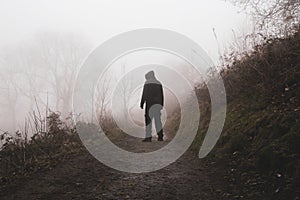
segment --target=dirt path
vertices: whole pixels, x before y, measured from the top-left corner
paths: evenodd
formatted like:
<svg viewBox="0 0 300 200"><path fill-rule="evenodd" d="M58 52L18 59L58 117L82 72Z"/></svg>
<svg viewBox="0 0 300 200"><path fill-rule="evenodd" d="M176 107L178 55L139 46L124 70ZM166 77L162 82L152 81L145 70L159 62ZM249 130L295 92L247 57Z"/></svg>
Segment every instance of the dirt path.
<svg viewBox="0 0 300 200"><path fill-rule="evenodd" d="M61 199L159 199L163 200L168 199L209 199L226 199L223 195L224 185L221 176L216 173L217 169L198 159L194 153L187 151L179 160L165 168L151 173L133 174L116 171L104 165L91 156L88 152L83 152L75 155L59 164L55 167L45 172L39 172L16 186L8 190L0 199ZM167 143L154 141L151 143L142 143L141 140L131 139L116 142L120 145L132 151L150 151L161 147Z"/></svg>

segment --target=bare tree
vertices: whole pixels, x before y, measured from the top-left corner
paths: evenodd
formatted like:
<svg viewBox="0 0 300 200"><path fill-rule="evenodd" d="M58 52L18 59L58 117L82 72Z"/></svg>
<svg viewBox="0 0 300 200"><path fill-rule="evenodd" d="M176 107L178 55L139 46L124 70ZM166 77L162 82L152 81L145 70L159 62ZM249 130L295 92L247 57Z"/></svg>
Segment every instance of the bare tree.
<svg viewBox="0 0 300 200"><path fill-rule="evenodd" d="M123 108L123 112L124 116L127 116L127 111L128 113L130 109L129 106L130 101L132 92L132 84L131 80L128 76L124 76L122 80L121 81L121 86L120 90L122 104ZM126 65L124 62L122 65L122 74L124 75L126 72Z"/></svg>
<svg viewBox="0 0 300 200"><path fill-rule="evenodd" d="M18 89L20 95L27 98L29 102L29 107L27 108L31 111L34 110L35 104L36 102L40 103L44 105L46 104L46 99L43 99L41 96L42 93L47 93L46 83L45 78L45 70L40 67L39 59L37 55L37 50L36 46L35 46L30 43L26 43L25 45L17 47L14 53L19 63L18 72L20 74L18 82Z"/></svg>
<svg viewBox="0 0 300 200"><path fill-rule="evenodd" d="M7 67L5 68L1 67L0 79L1 87L1 96L3 97L3 101L2 103L5 111L2 111L5 116L6 120L5 119L5 123L9 123L10 129L15 130L17 123L17 117L16 119L17 113L17 105L19 98L19 92L16 80L17 80L17 75L14 70L14 67L15 63L11 63L10 67L6 61L5 63Z"/></svg>
<svg viewBox="0 0 300 200"><path fill-rule="evenodd" d="M50 97L49 107L53 110L60 111L64 117L71 111L71 102L73 87L77 71L83 59L86 55L89 49L89 45L80 37L73 37L68 35L44 34L35 39L26 41L5 49L1 49L0 62L0 72L1 94L0 103L5 110L1 113L2 121L7 119L7 122L1 122L5 125L9 122L10 124L5 127L11 130L15 130L20 121L24 119L27 114L42 104L48 108L48 94ZM52 106L54 101L55 106Z"/></svg>
<svg viewBox="0 0 300 200"><path fill-rule="evenodd" d="M95 102L96 110L95 108L98 117L98 121L101 123L105 117L107 109L107 105L109 101L109 93L110 79L104 79L101 83L97 85L97 88Z"/></svg>
<svg viewBox="0 0 300 200"><path fill-rule="evenodd" d="M283 37L293 33L299 29L300 15L300 0L267 0L269 1L261 0L226 0L231 2L249 12L253 15L257 24L257 28L260 34L267 38L278 37Z"/></svg>
<svg viewBox="0 0 300 200"><path fill-rule="evenodd" d="M39 98L39 89L41 89L43 84L43 79L38 83L37 76L32 72L38 72L33 58L35 57L32 53L29 43L21 43L16 46L12 46L9 48L5 48L5 52L2 48L1 57L1 61L0 66L1 68L0 75L2 90L1 92L2 106L6 111L1 113L9 118L9 121L3 122L2 126L9 125L6 128L14 132L18 123L18 125L29 104L29 110L32 110L34 105L34 98Z"/></svg>
<svg viewBox="0 0 300 200"><path fill-rule="evenodd" d="M88 44L83 42L83 38L66 35L64 36L59 36L51 34L46 35L41 35L38 42L40 45L40 54L41 64L45 67L48 74L47 78L51 86L52 90L55 95L56 100L55 107L57 111L61 111L61 114L65 117L70 113L71 109L71 100L74 84L76 80L76 76L80 66L83 60L87 54L89 48Z"/></svg>

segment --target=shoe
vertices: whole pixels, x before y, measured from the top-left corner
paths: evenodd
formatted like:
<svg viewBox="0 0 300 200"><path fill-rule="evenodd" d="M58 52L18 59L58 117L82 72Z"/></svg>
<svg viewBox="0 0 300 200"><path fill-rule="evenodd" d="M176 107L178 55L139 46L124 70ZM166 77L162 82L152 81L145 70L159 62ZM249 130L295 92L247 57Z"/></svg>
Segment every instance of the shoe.
<svg viewBox="0 0 300 200"><path fill-rule="evenodd" d="M143 138L142 142L151 142L151 139L153 138L149 137L144 139Z"/></svg>
<svg viewBox="0 0 300 200"><path fill-rule="evenodd" d="M163 135L164 137L163 132L161 129L161 131L157 133L158 137L158 141L163 141Z"/></svg>

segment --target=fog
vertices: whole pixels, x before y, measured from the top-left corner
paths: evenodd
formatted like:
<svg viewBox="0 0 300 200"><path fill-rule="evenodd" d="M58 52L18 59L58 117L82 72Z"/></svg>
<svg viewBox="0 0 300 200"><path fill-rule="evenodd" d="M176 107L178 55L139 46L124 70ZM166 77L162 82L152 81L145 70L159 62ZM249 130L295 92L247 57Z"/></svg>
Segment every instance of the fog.
<svg viewBox="0 0 300 200"><path fill-rule="evenodd" d="M0 129L6 131L13 131L24 128L25 119L30 117L30 112L34 111L44 113L47 106L51 110L61 112L64 119L72 112L72 91L77 74L83 61L93 49L103 42L117 34L136 29L149 27L167 29L186 35L199 44L208 54L217 65L219 57L226 49L233 38L232 30L247 30L250 22L245 14L239 13L237 8L226 2L219 0L206 1L202 0L193 0L183 1L173 0L159 1L155 0L147 1L132 0L126 1L116 1L112 0L104 1L74 1L68 0L38 1L30 0L26 1L9 0L0 2L0 98ZM154 58L158 63L172 68L188 76L191 84L200 81L201 77L193 76L192 72L186 71L187 63L183 63L180 59L165 53L151 52L136 53L121 58L115 62L107 73L106 83L100 82L100 93L96 94L93 107L85 107L90 111L101 112L103 106L110 106L109 102L114 91L112 83L117 83L128 72L148 62L150 57ZM145 72L151 68L157 68L157 77L163 83L177 83L175 78L165 73L159 73L159 67L150 65L142 70L139 78L141 87L135 88L127 87L130 83L129 79L121 84L126 91L119 98L125 98L134 121L141 121L142 112L139 108L139 100ZM171 110L176 103L176 99L166 86L166 101L170 103L165 108ZM185 96L189 91L183 91Z"/></svg>

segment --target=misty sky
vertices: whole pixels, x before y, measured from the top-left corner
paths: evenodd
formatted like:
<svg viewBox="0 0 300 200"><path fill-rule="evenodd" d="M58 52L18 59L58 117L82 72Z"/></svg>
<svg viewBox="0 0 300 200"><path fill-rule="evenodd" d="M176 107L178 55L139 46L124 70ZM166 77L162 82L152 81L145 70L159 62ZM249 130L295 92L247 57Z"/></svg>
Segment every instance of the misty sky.
<svg viewBox="0 0 300 200"><path fill-rule="evenodd" d="M117 34L134 29L149 27L154 28L163 28L179 32L189 37L199 43L205 49L215 62L218 58L218 46L213 34L213 27L215 30L221 47L232 41L232 29L237 31L243 28L248 23L245 14L238 13L239 9L228 3L221 0L152 0L148 1L142 0L128 0L124 1L110 0L48 0L0 0L0 47L4 47L12 43L17 43L33 37L38 33L45 32L71 33L82 35L88 39L95 47L104 41Z"/></svg>

